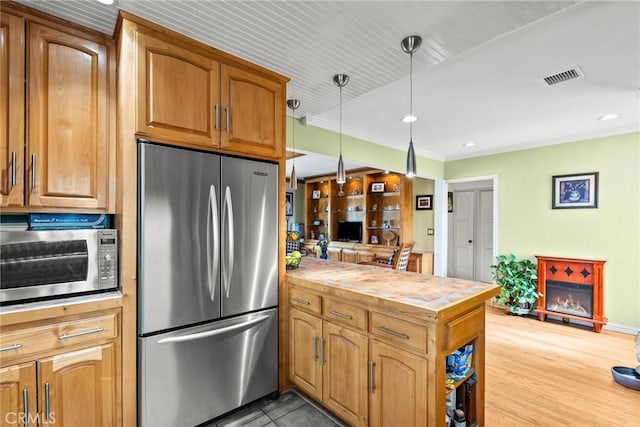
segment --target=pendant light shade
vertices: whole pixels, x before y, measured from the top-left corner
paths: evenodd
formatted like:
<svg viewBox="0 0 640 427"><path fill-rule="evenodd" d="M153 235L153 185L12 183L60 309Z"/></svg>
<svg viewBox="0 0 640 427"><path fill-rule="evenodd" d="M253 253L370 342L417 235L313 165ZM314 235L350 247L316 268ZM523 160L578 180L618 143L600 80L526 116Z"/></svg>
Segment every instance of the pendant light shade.
<svg viewBox="0 0 640 427"><path fill-rule="evenodd" d="M292 159L292 168L290 177L289 182L289 186L291 190L297 190L297 177L295 171L295 119L295 111L300 105L300 101L297 99L287 99L287 105L292 111L293 120L292 121L292 149L294 153Z"/></svg>
<svg viewBox="0 0 640 427"><path fill-rule="evenodd" d="M338 163L338 167L336 177L336 183L340 185L344 184L346 182L346 178L343 159L342 156L342 88L348 84L349 80L349 76L345 74L336 74L333 78L334 84L339 87L340 91L339 121L340 131L339 133L340 137L340 150Z"/></svg>
<svg viewBox="0 0 640 427"><path fill-rule="evenodd" d="M410 114L407 116L405 121L409 122L410 130L410 139L406 163L406 177L412 177L416 175L416 161L413 143L412 126L416 118L413 114L412 105L413 107L413 75L412 71L413 67L413 54L420 48L423 39L417 35L411 35L402 40L401 45L404 52L410 54Z"/></svg>

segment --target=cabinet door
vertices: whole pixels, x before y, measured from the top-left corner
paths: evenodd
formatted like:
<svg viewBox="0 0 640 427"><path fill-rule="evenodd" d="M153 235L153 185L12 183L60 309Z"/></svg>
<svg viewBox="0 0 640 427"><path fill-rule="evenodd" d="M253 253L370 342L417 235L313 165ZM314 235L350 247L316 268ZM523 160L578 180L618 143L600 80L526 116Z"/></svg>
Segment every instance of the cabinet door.
<svg viewBox="0 0 640 427"><path fill-rule="evenodd" d="M223 130L221 140L221 147L242 153L278 158L283 155L284 141L284 126L285 92L283 84L254 73L246 71L227 65L222 65L221 91L222 95L221 103L224 109L222 116Z"/></svg>
<svg viewBox="0 0 640 427"><path fill-rule="evenodd" d="M323 325L324 353L323 357L326 361L323 367L323 402L326 407L352 426L366 426L368 421L368 409L367 348L368 337L325 321Z"/></svg>
<svg viewBox="0 0 640 427"><path fill-rule="evenodd" d="M110 116L109 111L109 99L111 88L108 63L109 51L106 45L35 24L29 23L28 111L27 174L29 205L35 206L106 209L108 204Z"/></svg>
<svg viewBox="0 0 640 427"><path fill-rule="evenodd" d="M370 395L370 414L371 426L389 426L393 425L412 426L427 426L427 360L385 344L374 340L370 340L370 358L375 364L373 371L373 382L375 389Z"/></svg>
<svg viewBox="0 0 640 427"><path fill-rule="evenodd" d="M24 36L24 19L3 12L0 16L0 140L0 169L1 173L0 192L0 206L24 206L24 168L24 57L25 53Z"/></svg>
<svg viewBox="0 0 640 427"><path fill-rule="evenodd" d="M38 361L39 406L42 419L52 424L75 427L90 426L110 426L115 425L117 420L116 411L119 400L116 379L117 368L115 347L113 343L61 354Z"/></svg>
<svg viewBox="0 0 640 427"><path fill-rule="evenodd" d="M30 362L0 369L0 426L4 427L8 426L25 425L24 420L25 413L28 413L28 425L36 425L38 411L36 407L36 369L35 362Z"/></svg>
<svg viewBox="0 0 640 427"><path fill-rule="evenodd" d="M219 145L219 122L221 115L219 100L219 63L211 58L157 39L143 33L138 33L138 88L137 111L137 131L153 138L169 140L180 143L189 143L211 147Z"/></svg>
<svg viewBox="0 0 640 427"><path fill-rule="evenodd" d="M318 318L295 309L290 309L289 320L289 373L291 381L297 385L300 389L318 400L322 399L322 368L319 355L322 336L322 320Z"/></svg>

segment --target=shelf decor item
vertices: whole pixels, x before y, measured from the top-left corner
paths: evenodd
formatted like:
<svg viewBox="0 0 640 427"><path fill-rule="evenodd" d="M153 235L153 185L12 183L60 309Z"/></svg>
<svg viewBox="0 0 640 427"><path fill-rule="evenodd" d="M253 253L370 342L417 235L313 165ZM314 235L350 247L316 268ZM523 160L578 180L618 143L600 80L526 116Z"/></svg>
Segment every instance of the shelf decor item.
<svg viewBox="0 0 640 427"><path fill-rule="evenodd" d="M371 191L372 193L377 192L385 192L385 182L372 182L371 185Z"/></svg>
<svg viewBox="0 0 640 427"><path fill-rule="evenodd" d="M581 174L557 175L552 177L553 182L552 189L552 209L575 208L598 208L598 172L590 172Z"/></svg>
<svg viewBox="0 0 640 427"><path fill-rule="evenodd" d="M312 199L320 199L321 195L321 191L319 190L313 190L312 195Z"/></svg>

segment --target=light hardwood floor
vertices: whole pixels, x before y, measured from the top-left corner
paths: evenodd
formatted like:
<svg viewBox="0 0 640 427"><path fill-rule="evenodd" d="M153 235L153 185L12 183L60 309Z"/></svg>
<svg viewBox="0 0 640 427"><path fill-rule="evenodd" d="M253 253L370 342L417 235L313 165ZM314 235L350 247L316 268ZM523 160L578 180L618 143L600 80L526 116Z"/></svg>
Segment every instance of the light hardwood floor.
<svg viewBox="0 0 640 427"><path fill-rule="evenodd" d="M485 423L487 427L526 426L578 426L599 427L640 425L640 392L628 389L614 382L609 369L613 366L636 366L634 336L604 330L598 334L590 330L559 323L541 322L534 318L524 318L507 315L500 309L488 307L486 327L486 376Z"/></svg>

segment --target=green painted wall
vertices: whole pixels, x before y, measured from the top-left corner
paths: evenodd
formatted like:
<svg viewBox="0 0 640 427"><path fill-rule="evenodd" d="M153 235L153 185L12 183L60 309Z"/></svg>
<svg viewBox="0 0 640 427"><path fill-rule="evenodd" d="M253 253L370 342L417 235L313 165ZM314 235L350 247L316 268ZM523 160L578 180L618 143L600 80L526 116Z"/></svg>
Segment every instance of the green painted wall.
<svg viewBox="0 0 640 427"><path fill-rule="evenodd" d="M498 175L498 253L514 253L521 258L532 258L536 255L559 256L605 260L605 314L609 323L640 328L640 133L628 134L449 162L445 164L445 179L491 175ZM551 209L552 187L552 175L599 171L599 207L595 209Z"/></svg>
<svg viewBox="0 0 640 427"><path fill-rule="evenodd" d="M404 171L406 167L406 151L401 151L343 134L342 144L343 148L343 159L361 163L375 168L386 169L393 171ZM290 137L292 126L291 121L294 121L296 138L295 139L296 149L332 156L338 158L339 152L339 133L309 125L303 125L299 119L294 120L287 116L287 147L291 147ZM442 162L418 156L417 161L418 174L423 177L440 178L444 177L444 163Z"/></svg>
<svg viewBox="0 0 640 427"><path fill-rule="evenodd" d="M413 187L412 210L412 237L415 243L414 250L422 252L433 252L434 244L434 235L427 235L427 228L434 228L434 210L415 210L415 196L420 195L434 195L434 181L428 179L414 178Z"/></svg>

